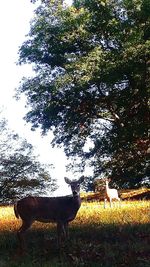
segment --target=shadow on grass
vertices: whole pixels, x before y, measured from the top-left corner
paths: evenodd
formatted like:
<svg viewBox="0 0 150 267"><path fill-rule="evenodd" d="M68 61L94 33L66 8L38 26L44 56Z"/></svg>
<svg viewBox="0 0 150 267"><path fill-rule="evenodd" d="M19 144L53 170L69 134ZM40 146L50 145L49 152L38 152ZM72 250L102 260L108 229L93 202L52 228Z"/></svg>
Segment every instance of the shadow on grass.
<svg viewBox="0 0 150 267"><path fill-rule="evenodd" d="M17 253L17 240L15 232L4 232L0 231L0 267L20 267L27 266L25 267L36 266L46 267L48 266L53 267L60 266L65 267L76 266L99 267L149 267L150 257L149 245L150 241L150 225L148 224L127 225L121 226L119 225L109 224L107 225L87 225L81 226L70 225L70 235L71 239L59 250L57 249L56 242L56 229L52 229L48 230L42 229L35 230L34 228L28 231L26 235L27 250L27 254L22 256Z"/></svg>

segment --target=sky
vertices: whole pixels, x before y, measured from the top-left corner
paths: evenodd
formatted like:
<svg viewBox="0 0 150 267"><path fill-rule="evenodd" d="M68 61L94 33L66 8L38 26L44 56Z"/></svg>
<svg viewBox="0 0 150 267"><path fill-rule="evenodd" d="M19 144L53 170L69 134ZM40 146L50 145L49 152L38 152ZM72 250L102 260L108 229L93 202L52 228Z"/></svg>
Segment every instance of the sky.
<svg viewBox="0 0 150 267"><path fill-rule="evenodd" d="M53 174L58 180L59 190L57 190L57 194L60 195L69 194L70 190L64 181L64 176L69 176L66 172L65 164L67 163L63 150L55 148L54 150L50 145L51 134L45 137L41 137L40 129L35 132L31 131L31 125L26 123L23 118L26 113L25 104L25 97L18 101L16 101L14 97L15 93L15 89L18 87L22 77L24 76L26 77L31 76L32 72L31 66L17 66L18 53L19 47L25 40L25 35L29 32L30 26L30 21L33 16L34 5L30 3L30 0L2 0L0 6L0 35L1 39L0 44L0 68L1 72L0 85L0 108L3 112L4 117L8 120L9 127L17 133L24 138L35 147L35 153L39 155L41 162L46 163L53 163L55 167L55 170Z"/></svg>

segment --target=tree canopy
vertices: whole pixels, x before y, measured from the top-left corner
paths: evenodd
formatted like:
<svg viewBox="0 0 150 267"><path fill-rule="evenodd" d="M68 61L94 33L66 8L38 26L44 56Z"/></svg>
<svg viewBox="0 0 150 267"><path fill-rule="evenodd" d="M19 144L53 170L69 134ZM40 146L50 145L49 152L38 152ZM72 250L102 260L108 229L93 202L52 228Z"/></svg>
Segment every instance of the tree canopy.
<svg viewBox="0 0 150 267"><path fill-rule="evenodd" d="M28 37L19 49L19 60L20 64L26 63L33 64L35 72L35 77L24 79L21 85L18 89L18 93L25 93L31 110L26 114L26 120L31 122L33 128L40 127L45 132L51 129L54 134L53 145L63 145L67 156L79 156L82 168L88 161L94 168L94 175L98 176L102 172L110 176L121 187L135 187L140 185L142 181L148 177L148 120L149 116L148 101L148 93L150 85L150 7L149 0L85 0L73 1L73 5L69 7L64 6L62 1L49 1L43 0L35 12ZM86 150L87 141L92 145Z"/></svg>
<svg viewBox="0 0 150 267"><path fill-rule="evenodd" d="M21 138L16 134L11 131L7 126L7 123L5 119L0 120L0 137L1 135L0 142L0 203L12 202L17 199L19 199L24 196L31 194L37 195L42 194L42 195L46 194L49 190L51 192L57 189L56 180L51 177L50 172L52 166L45 164L41 164L37 157L34 154L34 150L31 144L30 144L25 140Z"/></svg>

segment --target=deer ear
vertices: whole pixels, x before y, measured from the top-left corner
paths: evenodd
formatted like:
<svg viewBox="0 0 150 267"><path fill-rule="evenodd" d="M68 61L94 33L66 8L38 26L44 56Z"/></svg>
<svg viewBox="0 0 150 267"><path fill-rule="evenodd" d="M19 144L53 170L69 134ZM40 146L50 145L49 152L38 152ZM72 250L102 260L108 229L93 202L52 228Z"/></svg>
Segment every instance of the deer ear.
<svg viewBox="0 0 150 267"><path fill-rule="evenodd" d="M71 180L69 178L65 177L64 178L65 182L68 184L72 183L71 182Z"/></svg>
<svg viewBox="0 0 150 267"><path fill-rule="evenodd" d="M79 180L79 183L82 183L84 180L84 176L81 176Z"/></svg>

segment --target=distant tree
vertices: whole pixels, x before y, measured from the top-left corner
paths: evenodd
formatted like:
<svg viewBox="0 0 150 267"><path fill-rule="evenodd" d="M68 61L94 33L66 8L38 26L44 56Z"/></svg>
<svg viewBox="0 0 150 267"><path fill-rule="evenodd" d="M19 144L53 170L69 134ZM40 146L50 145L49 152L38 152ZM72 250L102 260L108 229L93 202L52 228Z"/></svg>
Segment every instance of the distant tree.
<svg viewBox="0 0 150 267"><path fill-rule="evenodd" d="M102 1L90 0L73 1L73 5L67 8L62 5L62 1L42 1L41 5L37 8L27 41L22 44L19 53L19 63L34 63L35 74L34 78L24 80L17 92L25 93L31 109L26 116L26 120L32 122L32 128L41 127L44 132L52 130L54 134L53 145L63 145L67 156L77 156L81 158L81 166L85 165L87 158L94 169L94 175L97 176L100 172L104 172L111 177L120 187L138 187L148 176L148 128L149 120L148 93L150 86L150 9L149 0L116 0ZM92 145L87 153L84 149L88 139Z"/></svg>
<svg viewBox="0 0 150 267"><path fill-rule="evenodd" d="M100 179L95 179L94 184L94 191L97 192L104 191L105 189L105 183L104 178Z"/></svg>
<svg viewBox="0 0 150 267"><path fill-rule="evenodd" d="M85 192L95 191L93 180L93 177L91 176L84 176L85 178L83 183L82 188Z"/></svg>
<svg viewBox="0 0 150 267"><path fill-rule="evenodd" d="M7 123L5 119L0 120L0 183L0 202L4 203L5 202L13 202L15 199L20 198L26 195L31 194L37 195L42 194L42 195L49 191L51 192L57 189L56 180L51 177L50 172L52 165L41 164L37 159L37 158L34 154L33 148L31 144L27 143L27 141L22 139L16 134L15 134L7 127Z"/></svg>

